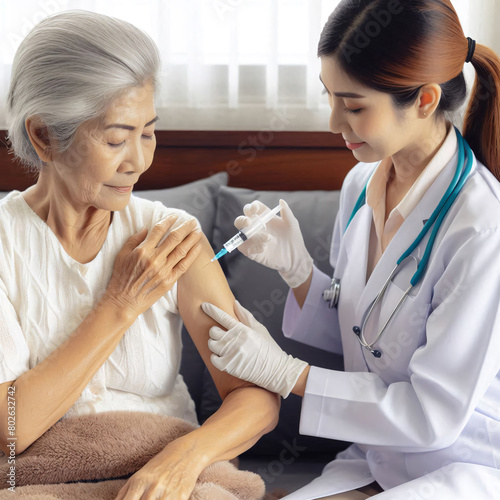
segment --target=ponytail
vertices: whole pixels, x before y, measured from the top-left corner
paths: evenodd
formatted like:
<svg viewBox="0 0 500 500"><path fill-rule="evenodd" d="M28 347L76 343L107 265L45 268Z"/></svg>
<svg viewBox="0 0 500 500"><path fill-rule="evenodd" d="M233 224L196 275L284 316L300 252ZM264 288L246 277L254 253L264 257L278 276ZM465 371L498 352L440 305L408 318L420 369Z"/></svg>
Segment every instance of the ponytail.
<svg viewBox="0 0 500 500"><path fill-rule="evenodd" d="M474 85L472 90L464 121L463 135L480 161L500 180L500 58L488 47L477 44L472 61L476 74Z"/></svg>

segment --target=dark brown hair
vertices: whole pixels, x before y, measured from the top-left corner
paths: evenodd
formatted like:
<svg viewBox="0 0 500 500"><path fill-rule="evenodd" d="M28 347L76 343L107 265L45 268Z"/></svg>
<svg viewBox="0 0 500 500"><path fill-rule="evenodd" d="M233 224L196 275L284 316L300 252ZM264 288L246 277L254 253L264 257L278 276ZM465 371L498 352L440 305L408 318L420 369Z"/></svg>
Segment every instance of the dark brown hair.
<svg viewBox="0 0 500 500"><path fill-rule="evenodd" d="M321 34L318 49L318 56L335 56L341 67L348 75L368 87L391 94L396 108L403 109L414 103L422 86L429 83L436 83L441 86L442 96L435 114L436 120L444 118L445 112L458 110L467 98L467 87L463 72L463 67L468 54L469 44L452 3L448 0L342 0L329 18ZM500 58L488 47L476 43L475 51L471 61L476 71L476 77L464 121L463 134L476 156L500 181Z"/></svg>

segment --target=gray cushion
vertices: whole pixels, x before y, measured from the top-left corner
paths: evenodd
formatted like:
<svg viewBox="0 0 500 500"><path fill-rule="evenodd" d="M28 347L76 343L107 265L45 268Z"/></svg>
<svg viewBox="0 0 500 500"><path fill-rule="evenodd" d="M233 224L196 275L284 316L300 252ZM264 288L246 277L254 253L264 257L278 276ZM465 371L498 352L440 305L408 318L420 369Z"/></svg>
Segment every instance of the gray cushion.
<svg viewBox="0 0 500 500"><path fill-rule="evenodd" d="M306 245L317 267L331 276L332 271L329 261L329 251L335 217L338 209L339 191L298 191L294 192L260 191L227 187L222 187L219 192L214 233L215 248L220 249L225 242L237 232L233 223L235 218L243 213L243 206L255 200L260 200L271 208L278 205L280 197L285 199L299 221ZM285 351L316 366L335 369L344 369L341 357L285 338L282 333L282 319L288 288L278 273L254 262L236 250L219 261L226 275L230 287L238 301L255 315L268 329L273 337ZM345 447L345 443L298 435L301 399L293 394L282 402L280 421L275 430L263 437L252 449L250 453L275 453L283 448L283 441L291 443L295 438L299 446L306 446L306 453L334 453ZM213 410L214 393L205 392L202 404L203 419L207 417Z"/></svg>

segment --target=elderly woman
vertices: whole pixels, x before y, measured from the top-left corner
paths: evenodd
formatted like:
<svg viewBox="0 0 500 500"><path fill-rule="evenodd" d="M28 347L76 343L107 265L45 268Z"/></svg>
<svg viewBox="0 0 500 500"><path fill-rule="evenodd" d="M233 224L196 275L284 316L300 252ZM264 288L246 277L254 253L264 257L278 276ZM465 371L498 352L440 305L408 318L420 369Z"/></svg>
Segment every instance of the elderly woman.
<svg viewBox="0 0 500 500"><path fill-rule="evenodd" d="M15 385L17 449L19 455L62 417L115 410L146 411L196 421L193 402L178 371L181 351L180 326L183 319L224 400L220 410L194 431L174 441L129 479L118 497L128 499L151 498L188 498L201 471L212 462L233 458L250 447L278 422L279 396L216 370L209 360L208 331L215 323L199 308L202 301L213 302L233 316L234 299L218 264L207 265L214 253L195 220L186 213L135 197L131 192L142 173L151 166L155 147L155 99L160 63L157 47L146 34L124 21L84 11L71 11L49 17L38 24L20 45L13 64L7 108L9 139L16 157L39 174L36 184L22 192L12 191L0 203L0 450L7 453L7 389Z"/></svg>

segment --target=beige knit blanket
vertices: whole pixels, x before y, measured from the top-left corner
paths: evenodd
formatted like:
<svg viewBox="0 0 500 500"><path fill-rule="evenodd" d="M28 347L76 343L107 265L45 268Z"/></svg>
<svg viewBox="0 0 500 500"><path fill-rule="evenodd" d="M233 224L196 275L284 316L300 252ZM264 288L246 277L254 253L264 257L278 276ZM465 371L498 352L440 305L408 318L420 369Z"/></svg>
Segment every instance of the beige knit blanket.
<svg viewBox="0 0 500 500"><path fill-rule="evenodd" d="M9 490L12 486L8 481L14 477L8 475L10 468L7 456L0 456L0 500L8 499L51 500L86 500L91 499L114 500L127 479L157 454L171 441L195 429L194 425L178 418L140 412L121 411L66 418L59 421L20 455L15 458L15 493ZM220 461L206 468L199 477L190 500L261 500L266 492L262 478L252 472L240 471L230 462ZM97 479L99 482L81 482Z"/></svg>

